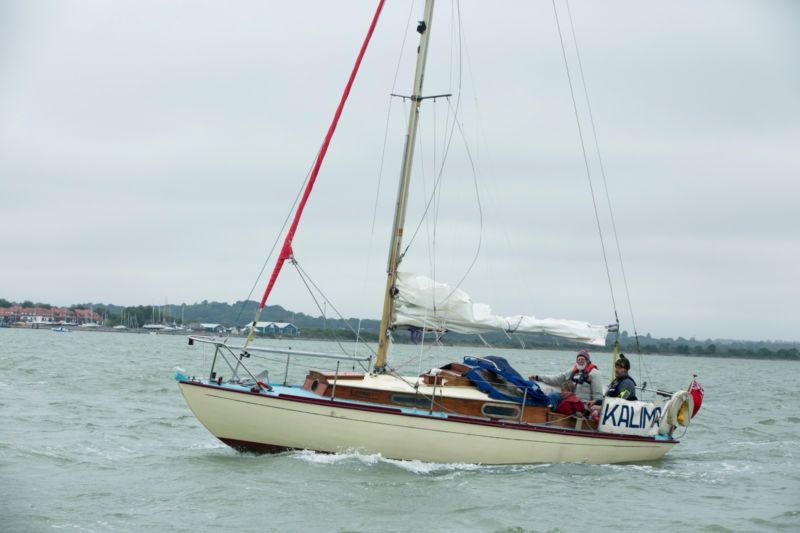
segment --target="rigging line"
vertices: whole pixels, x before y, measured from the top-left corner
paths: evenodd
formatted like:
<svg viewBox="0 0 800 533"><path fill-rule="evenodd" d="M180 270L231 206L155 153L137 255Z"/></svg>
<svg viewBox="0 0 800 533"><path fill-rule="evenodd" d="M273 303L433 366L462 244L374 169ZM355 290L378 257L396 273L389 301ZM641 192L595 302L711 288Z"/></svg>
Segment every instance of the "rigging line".
<svg viewBox="0 0 800 533"><path fill-rule="evenodd" d="M382 10L385 0L379 0L375 13L372 18L368 31L360 48L354 65L341 96L332 121L327 131L319 154L316 160L311 174L290 226L284 238L284 242L257 311L253 321L257 321L258 316L263 309L281 270L285 261L292 255L292 243L302 215L320 170L323 161L351 90Z"/></svg>
<svg viewBox="0 0 800 533"><path fill-rule="evenodd" d="M452 128L449 137L447 134L450 117L450 107L448 106L444 124L444 134L442 138L442 158L441 169L435 182L432 193L433 209L433 228L431 277L435 280L437 276L437 259L436 254L438 234L438 223L442 199L442 190L443 184L442 173L448 153L453 131ZM451 19L449 41L448 84L448 92L453 94L454 61L455 52L458 41L456 36L460 34L455 30L460 29L457 24L456 11L459 7L455 2L451 2ZM437 106L434 98L434 125L436 124ZM459 103L461 98L460 90L461 86L459 75L458 96ZM436 153L437 136L434 134L434 153ZM436 175L436 160L434 160L434 175ZM427 206L423 217L427 214Z"/></svg>
<svg viewBox="0 0 800 533"><path fill-rule="evenodd" d="M412 0L409 10L396 65L387 107L386 118L381 156L379 166L377 184L375 194L370 230L370 235L367 250L367 260L365 264L362 287L366 287L367 273L369 270L371 262L372 248L374 243L375 227L377 217L377 213L382 185L386 151L388 143L388 137L391 120L391 114L393 103L393 98L390 94L395 92L404 50L406 44L415 4L416 2ZM356 338L356 353L362 325L362 318L358 319Z"/></svg>
<svg viewBox="0 0 800 533"><path fill-rule="evenodd" d="M433 192L429 197L428 201L417 225L411 237L400 255L401 259L405 255L415 239L420 229L425 218L430 210L436 196ZM455 131L455 123L453 123L450 128L450 132L443 156L442 162L434 186L434 191L439 186L443 176L444 165L448 155L453 135Z"/></svg>
<svg viewBox="0 0 800 533"><path fill-rule="evenodd" d="M428 234L429 248L428 252L429 256L429 266L433 279L435 279L436 263L436 234L437 226L435 213L432 225L432 230L429 229ZM437 129L438 107L436 100L434 98L433 107L433 117L432 121L433 127L432 152L432 176L436 177L437 159L437 153L438 133ZM435 191L435 179L434 181L434 193Z"/></svg>
<svg viewBox="0 0 800 533"><path fill-rule="evenodd" d="M479 333L477 335L479 339L483 342L484 346L490 349L493 349L493 346L485 340L483 336Z"/></svg>
<svg viewBox="0 0 800 533"><path fill-rule="evenodd" d="M382 188L383 174L391 118L391 114L393 102L393 98L390 94L388 101L382 149L379 166L377 183L375 192L369 238L367 249L367 259L364 266L364 273L362 283L362 291L366 286L371 262L372 250L374 243L375 230L380 194ZM358 323L357 339L359 338L362 324L362 318L359 318ZM398 59L398 71L400 61ZM397 75L395 73L395 81ZM406 44L404 39L403 44Z"/></svg>
<svg viewBox="0 0 800 533"><path fill-rule="evenodd" d="M505 335L507 339L508 340L513 341L515 338L518 339L518 337L515 337L510 334L509 331L508 331L504 329L502 331ZM522 347L524 348L524 343Z"/></svg>
<svg viewBox="0 0 800 533"><path fill-rule="evenodd" d="M377 216L377 211L382 181L390 123L393 98L391 94L388 98L387 115L386 121L378 175L378 184L376 190L370 233L370 248L372 246ZM393 80L391 93L395 93L396 85L402 61L402 56L407 40L408 31L412 17L415 1L411 3L405 29L403 33L403 38L397 61Z"/></svg>
<svg viewBox="0 0 800 533"><path fill-rule="evenodd" d="M473 95L473 103L475 111L476 129L476 139L478 143L478 151L483 145L483 156L490 170L489 175L493 174L492 170L495 166L490 147L479 102L477 85L475 81L474 71L469 50L465 43L464 50L465 60L469 83L471 87ZM508 247L510 248L514 247L507 228L512 225L506 223L505 215L505 210L499 208L499 212L502 228L502 232ZM493 194L494 187L487 187L489 204L499 205L496 198ZM481 167L481 153L479 151L476 155L477 162L479 171Z"/></svg>
<svg viewBox="0 0 800 533"><path fill-rule="evenodd" d="M453 59L454 55L455 30L456 28L455 19L455 2L451 2L451 11L450 40L448 71L448 92L452 94L453 80L453 67L454 63Z"/></svg>
<svg viewBox="0 0 800 533"><path fill-rule="evenodd" d="M434 174L438 179L434 181L433 194L439 194L438 198L433 198L433 243L431 276L435 281L437 274L436 244L438 235L438 229L439 209L441 205L441 184L439 179L441 176L441 171L437 173L437 167L434 163ZM453 94L453 76L454 66L455 34L456 29L455 18L455 1L450 1L450 22L448 58L448 93ZM447 156L449 144L452 133L448 136L448 129L450 109L448 105L446 110L442 140L442 168ZM436 103L436 99L434 99L434 114L437 110ZM437 142L436 135L433 142ZM413 242L413 236L409 243ZM427 216L424 212L422 216Z"/></svg>
<svg viewBox="0 0 800 533"><path fill-rule="evenodd" d="M300 273L300 277L318 308L320 308L319 303L310 288L304 276ZM344 355L350 355L337 337L334 332L334 340ZM359 366L366 372L368 371L368 367L364 365L362 361L358 361ZM297 264L295 261L295 267ZM346 319L344 323L347 323ZM355 352L353 355L356 356ZM352 326L350 329L352 330Z"/></svg>
<svg viewBox="0 0 800 533"><path fill-rule="evenodd" d="M453 410L436 401L436 398L433 394L429 396L419 391L419 381L417 381L416 385L411 383L402 376L395 371L391 371L390 375L403 382L414 390L416 395L417 394L427 400L430 400L432 405L438 406L442 411L446 411L450 413L456 414L457 413ZM424 410L423 408L418 410Z"/></svg>
<svg viewBox="0 0 800 533"><path fill-rule="evenodd" d="M478 93L468 46L465 37L463 47L463 52L465 59L468 82L471 87L473 95L473 101L476 119L476 139L477 143L476 150L476 167L478 170L478 174L483 174L480 169L481 167L481 147L483 146L490 168L494 167L490 151L488 149L489 144L486 135L479 104ZM502 232L506 242L509 247L513 247L512 242L507 229L510 226L505 222L504 211L500 209L500 217L502 224ZM489 204L496 204L496 198L493 194L494 188L490 186L486 188Z"/></svg>
<svg viewBox="0 0 800 533"><path fill-rule="evenodd" d="M437 167L437 145L438 139L437 128L438 108L437 103L435 98L433 104L433 131L432 154L432 160L433 175L435 175L435 171Z"/></svg>
<svg viewBox="0 0 800 533"><path fill-rule="evenodd" d="M449 134L446 135L446 141L442 156L442 159L435 185L440 192L443 173L452 142L456 127L457 114L460 110L461 102L462 76L461 38L460 3L456 1L458 36L458 52L457 57L458 61L457 78L456 103L455 108L451 105L449 97L445 97L448 102L448 108L449 112L446 121L445 131L449 130ZM421 216L420 220L411 237L400 255L401 261L415 239L420 229L423 220L427 215L434 199L436 195L431 195ZM453 115L453 123L448 126L449 118L450 113ZM434 210L438 213L438 205ZM453 93L452 88L449 92Z"/></svg>
<svg viewBox="0 0 800 533"><path fill-rule="evenodd" d="M318 286L295 258L293 263L298 272L305 276L314 288L331 307L340 319L343 321L354 334L358 333L355 330L339 311L337 307L333 303ZM365 343L365 344L373 355L377 353L372 349L372 347Z"/></svg>
<svg viewBox="0 0 800 533"><path fill-rule="evenodd" d="M416 141L417 145L417 152L418 156L414 161L418 169L422 186L423 198L427 198L427 187L425 167L424 140L423 141L424 133L423 134L424 128L419 127L417 131ZM426 228L426 234L428 242L428 248L430 253L430 222L428 219L424 219Z"/></svg>
<svg viewBox="0 0 800 533"><path fill-rule="evenodd" d="M458 289L472 270L477 262L483 243L483 210L478 183L478 175L474 159L471 152L463 127L462 121L458 117L457 110L453 110L454 124L457 125L470 165L474 184L479 217L479 235L478 244L473 258L469 266L462 277L445 300L449 299L452 294ZM458 32L459 88L459 102L461 93L463 70L463 30L461 18L460 2L457 2ZM450 105L449 99L447 104Z"/></svg>
<svg viewBox="0 0 800 533"><path fill-rule="evenodd" d="M483 242L483 211L478 183L477 171L462 124L458 114L461 100L461 92L463 81L463 37L461 21L460 3L456 2L458 37L458 94L455 108L453 108L449 98L447 100L453 119L448 140L439 175L436 182L435 187L440 186L444 168L445 161L451 145L453 136L457 127L466 151L473 177L479 216L479 236L477 248L470 264L452 291L444 298L440 302L446 301L456 292L473 269L479 257ZM432 201L437 197L432 193L421 218L411 238L405 248L401 257L405 254L413 242L428 212ZM434 310L438 303L434 302ZM439 210L435 208L435 212Z"/></svg>
<svg viewBox="0 0 800 533"><path fill-rule="evenodd" d="M269 262L286 227L307 183L315 162L319 153L319 149L316 156L313 158L306 175L300 186L293 202L290 208L267 256L263 263L257 276L247 296L239 307L239 310L233 323L237 324L244 310L246 304L252 296ZM230 332L226 338L226 342L230 337Z"/></svg>
<svg viewBox="0 0 800 533"><path fill-rule="evenodd" d="M384 167L390 124L393 98L390 94L388 98L388 102L386 119L383 142L378 174L378 179L371 223L370 238L370 248L372 246L377 216L377 211ZM392 94L396 89L396 85L402 60L403 53L407 40L408 30L412 16L415 2L412 2L409 12L403 39L398 57L392 84Z"/></svg>
<svg viewBox="0 0 800 533"><path fill-rule="evenodd" d="M397 369L402 368L408 364L412 361L418 358L418 354L413 354L408 358L402 361L398 364L393 367ZM434 340L434 344L427 344L423 355L427 355L429 353L434 349L438 347ZM423 338L425 334L425 330L423 330Z"/></svg>
<svg viewBox="0 0 800 533"><path fill-rule="evenodd" d="M417 376L422 375L422 370L421 372L423 358L426 352L425 347L425 329L423 325L420 343ZM423 324L427 321L428 310L426 308L423 318Z"/></svg>
<svg viewBox="0 0 800 533"><path fill-rule="evenodd" d="M483 242L483 209L480 197L480 189L478 183L478 175L475 163L464 131L462 122L457 118L455 109L453 113L454 119L454 125L457 126L469 161L472 172L479 217L479 236L477 248L470 264L458 282L446 296L438 302L433 302L434 311L439 304L446 301L459 289L474 267L479 257ZM414 236L417 235L415 230ZM412 242L414 237L412 236Z"/></svg>
<svg viewBox="0 0 800 533"><path fill-rule="evenodd" d="M451 3L451 13L448 73L448 92L453 93L454 72L456 72L458 108L460 108L461 92L461 58L460 53L461 29L458 23L458 15L460 11L460 5L457 0ZM434 186L433 209L433 222L434 226L433 245L434 249L433 268L431 272L432 279L436 280L437 274L436 247L438 236L438 222L440 215L443 196L443 179L438 179ZM450 135L447 134L452 108L448 105L444 123L443 152L441 167L439 177L443 176L444 165L448 155L454 129L450 125ZM436 305L434 300L433 305L435 311Z"/></svg>
<svg viewBox="0 0 800 533"><path fill-rule="evenodd" d="M448 92L453 93L454 76L456 84L456 114L447 98L448 105L445 117L441 163L439 167L438 178L435 183L432 197L433 237L433 260L432 279L436 279L438 265L436 255L438 236L438 221L440 217L442 201L444 197L443 193L444 177L443 171L447 160L455 129L454 129L457 113L461 108L463 79L462 36L462 28L460 24L460 2L451 2L451 15L449 61L449 79ZM451 115L454 122L450 124ZM412 239L406 249L411 245ZM423 215L427 215L427 209Z"/></svg>
<svg viewBox="0 0 800 533"><path fill-rule="evenodd" d="M403 52L406 44L410 25L412 18L416 1L412 1L410 6L405 28L403 34L403 38L399 54L398 55L398 61L396 66L395 71L391 92L395 92L397 79L398 79L400 67L401 65Z"/></svg>
<svg viewBox="0 0 800 533"><path fill-rule="evenodd" d="M292 261L302 281L315 303L320 312L323 312L321 307L316 297L311 289L308 284L306 278L301 271L299 264L294 258ZM346 350L334 333L334 340L345 355L350 355ZM366 373L367 367L359 360L359 365ZM327 302L327 298L323 295L322 295L326 302ZM349 328L353 331L352 327ZM344 323L347 323L346 319Z"/></svg>
<svg viewBox="0 0 800 533"><path fill-rule="evenodd" d="M600 169L614 237L621 269L627 302L635 337L637 353L641 354L637 328L631 302L629 289L617 231L607 183L606 175L599 145L591 104L588 93L588 89L583 70L581 57L570 7L569 0L565 0L568 15L576 53L581 81L583 86L585 98Z"/></svg>
<svg viewBox="0 0 800 533"><path fill-rule="evenodd" d="M457 74L456 79L456 84L457 95L455 108L453 111L450 99L446 100L448 107L447 119L452 116L453 124L447 146L449 154L449 146L454 132L453 127L458 119L459 114L462 110L463 80L463 27L461 21L460 1L456 0L455 5L455 17L451 24L455 29L454 36L454 40L451 44L451 70L453 65L452 54L455 49L456 55L455 70ZM444 196L442 191L444 180L439 180L437 196L435 201L434 218L436 228L438 228L438 221L440 216L442 200ZM445 159L443 157L441 169L443 173Z"/></svg>
<svg viewBox="0 0 800 533"><path fill-rule="evenodd" d="M483 210L478 183L478 178L477 171L474 160L465 135L461 121L456 120L456 124L460 133L472 172L479 218L479 235L478 244L471 262L469 266L459 281L447 297L443 301L449 299L452 295L462 284L470 273L477 262L483 243Z"/></svg>
<svg viewBox="0 0 800 533"><path fill-rule="evenodd" d="M626 300L633 328L636 350L638 356L640 379L643 373L646 379L650 381L650 373L642 356L638 332L632 305L628 283L612 206L610 198L610 194L600 148L590 99L588 93L588 87L582 66L582 62L569 1L565 0L573 41L586 103L596 152L600 169L604 191L617 252ZM617 330L616 336L620 335Z"/></svg>
<svg viewBox="0 0 800 533"><path fill-rule="evenodd" d="M579 114L567 58L566 51L557 10L555 0L551 0L555 16L562 53L569 85L571 98L575 115L586 173L591 195L596 223L603 256L610 293L616 321L618 322L618 316L616 303L607 256L594 189L591 178L591 174L582 130L580 122Z"/></svg>
<svg viewBox="0 0 800 533"><path fill-rule="evenodd" d="M420 217L420 222L425 224L425 232L427 243L427 252L430 270L434 279L436 270L436 238L437 234L436 199L434 199L433 220L426 216ZM427 187L427 178L424 151L423 129L421 127L418 133L419 172L421 175L423 198L429 198ZM434 134L432 141L435 155L436 141L436 99L433 100L434 112L432 117ZM437 198L437 189L441 185L436 179L433 179L430 197ZM436 164L434 159L432 177L436 177ZM432 115L424 114L422 120L426 120Z"/></svg>

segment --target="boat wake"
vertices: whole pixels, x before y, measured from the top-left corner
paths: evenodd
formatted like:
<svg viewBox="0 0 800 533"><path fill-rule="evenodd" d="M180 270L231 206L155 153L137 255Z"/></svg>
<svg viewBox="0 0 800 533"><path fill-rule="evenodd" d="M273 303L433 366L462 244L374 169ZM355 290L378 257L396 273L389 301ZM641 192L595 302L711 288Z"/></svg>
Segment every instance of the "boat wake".
<svg viewBox="0 0 800 533"><path fill-rule="evenodd" d="M414 460L398 460L385 458L380 454L365 454L354 450L332 454L320 453L308 450L302 450L295 452L291 452L289 456L304 462L323 465L354 464L373 466L387 465L416 475L433 475L448 474L458 472L479 472L483 473L499 471L515 472L523 469L527 470L538 469L551 466L547 464L525 465L511 465L505 466L462 463L437 463Z"/></svg>

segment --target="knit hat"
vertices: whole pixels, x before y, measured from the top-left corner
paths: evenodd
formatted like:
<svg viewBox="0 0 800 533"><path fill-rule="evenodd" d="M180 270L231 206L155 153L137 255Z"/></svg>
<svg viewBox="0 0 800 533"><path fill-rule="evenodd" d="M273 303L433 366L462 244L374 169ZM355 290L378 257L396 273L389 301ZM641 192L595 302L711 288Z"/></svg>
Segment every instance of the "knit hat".
<svg viewBox="0 0 800 533"><path fill-rule="evenodd" d="M577 362L577 358L581 357L585 358L587 362L591 362L590 356L587 350L583 349L581 350L580 350L576 356L576 360Z"/></svg>
<svg viewBox="0 0 800 533"><path fill-rule="evenodd" d="M623 367L624 369L629 370L630 370L630 361L626 358L624 354L619 354L619 359L615 362L615 366Z"/></svg>

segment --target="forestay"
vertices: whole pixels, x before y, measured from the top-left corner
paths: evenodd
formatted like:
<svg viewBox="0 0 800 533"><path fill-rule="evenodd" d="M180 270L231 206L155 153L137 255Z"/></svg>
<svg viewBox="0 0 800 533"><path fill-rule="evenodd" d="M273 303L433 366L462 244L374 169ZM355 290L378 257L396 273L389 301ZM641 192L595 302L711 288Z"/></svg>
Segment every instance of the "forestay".
<svg viewBox="0 0 800 533"><path fill-rule="evenodd" d="M540 319L533 316L519 315L506 317L493 314L490 306L486 304L473 303L469 295L461 290L420 275L398 272L395 286L398 291L395 304L395 316L394 325L400 327L415 327L437 331L450 331L458 333L478 333L501 330L510 333L543 334L560 337L583 343L604 346L608 328L579 321L548 318Z"/></svg>

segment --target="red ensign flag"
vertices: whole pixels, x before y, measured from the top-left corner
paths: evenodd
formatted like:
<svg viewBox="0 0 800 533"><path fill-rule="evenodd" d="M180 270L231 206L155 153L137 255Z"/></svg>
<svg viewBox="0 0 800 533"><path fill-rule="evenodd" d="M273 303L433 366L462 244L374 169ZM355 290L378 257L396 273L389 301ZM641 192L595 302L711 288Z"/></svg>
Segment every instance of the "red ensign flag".
<svg viewBox="0 0 800 533"><path fill-rule="evenodd" d="M692 415L692 419L699 410L701 406L704 395L704 391L702 387L698 381L694 377L689 388L689 392L692 396L694 405Z"/></svg>

